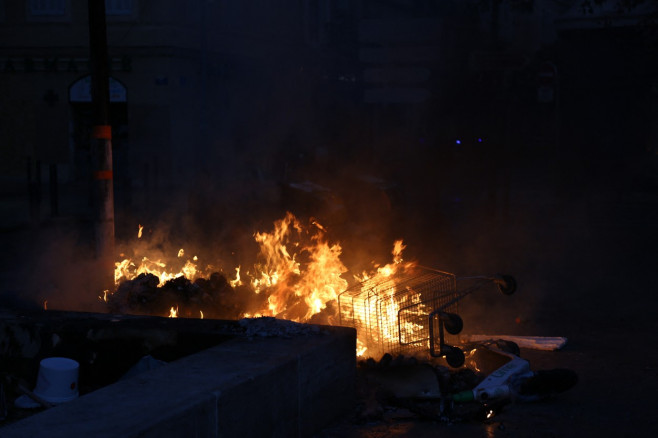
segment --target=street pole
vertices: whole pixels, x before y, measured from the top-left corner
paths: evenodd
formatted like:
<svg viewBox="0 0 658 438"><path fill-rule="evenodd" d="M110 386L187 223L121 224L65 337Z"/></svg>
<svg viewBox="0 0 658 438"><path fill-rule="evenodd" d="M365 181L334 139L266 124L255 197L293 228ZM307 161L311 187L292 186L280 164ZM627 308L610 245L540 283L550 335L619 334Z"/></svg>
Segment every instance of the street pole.
<svg viewBox="0 0 658 438"><path fill-rule="evenodd" d="M90 142L91 146L95 210L94 225L96 249L96 257L101 263L102 269L108 269L108 278L112 278L113 274L114 252L114 214L111 127L109 123L109 75L105 12L105 0L88 0L89 35L90 40L91 89L93 113L93 122Z"/></svg>

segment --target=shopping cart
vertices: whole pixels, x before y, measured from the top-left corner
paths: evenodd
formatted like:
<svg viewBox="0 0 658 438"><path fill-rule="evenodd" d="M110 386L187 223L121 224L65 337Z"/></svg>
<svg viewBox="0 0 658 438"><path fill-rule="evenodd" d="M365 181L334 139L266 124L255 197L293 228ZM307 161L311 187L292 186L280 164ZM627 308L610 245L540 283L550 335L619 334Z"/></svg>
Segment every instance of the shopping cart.
<svg viewBox="0 0 658 438"><path fill-rule="evenodd" d="M340 321L341 325L351 326L357 330L357 349L372 357L376 357L385 353L402 354L426 350L434 357L444 357L450 366L459 367L464 363L464 354L460 348L448 344L445 334L458 335L463 327L463 321L457 313L459 301L477 290L493 285L505 294L513 294L516 288L516 282L512 276L499 274L490 276L457 277L453 274L425 267L412 266L399 270L394 274L387 277L377 276L353 285L340 294L338 298Z"/></svg>

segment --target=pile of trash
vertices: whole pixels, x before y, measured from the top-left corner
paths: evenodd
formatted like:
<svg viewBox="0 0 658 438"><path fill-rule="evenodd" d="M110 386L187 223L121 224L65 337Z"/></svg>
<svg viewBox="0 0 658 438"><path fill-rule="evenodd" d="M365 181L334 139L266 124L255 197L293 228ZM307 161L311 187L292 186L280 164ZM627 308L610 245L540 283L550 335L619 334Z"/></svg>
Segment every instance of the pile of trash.
<svg viewBox="0 0 658 438"><path fill-rule="evenodd" d="M260 308L267 297L251 293L245 286L232 287L224 275L220 273L212 273L208 279L201 278L191 281L183 276L174 278L160 285L160 279L156 275L143 273L131 280L123 280L115 292L107 295L107 308L110 313L161 316L167 316L170 312L170 308L176 308L179 317L199 318L204 313L206 318L217 319L238 319L248 309L252 307Z"/></svg>
<svg viewBox="0 0 658 438"><path fill-rule="evenodd" d="M457 369L451 368L440 358L384 354L379 360L369 358L358 363L358 406L355 422L369 422L383 420L415 418L451 423L469 421L483 421L493 417L509 404L531 402L546 399L568 390L578 382L578 376L574 371L563 368L533 371L527 360L521 358L519 346L512 341L496 340L466 344L464 348L466 359L464 366Z"/></svg>

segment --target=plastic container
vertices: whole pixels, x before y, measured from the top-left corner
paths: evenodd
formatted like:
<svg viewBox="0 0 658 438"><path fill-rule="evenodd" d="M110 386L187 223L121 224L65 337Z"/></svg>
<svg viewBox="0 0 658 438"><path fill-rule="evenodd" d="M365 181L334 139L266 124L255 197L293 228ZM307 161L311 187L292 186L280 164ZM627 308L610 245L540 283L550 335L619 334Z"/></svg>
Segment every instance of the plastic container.
<svg viewBox="0 0 658 438"><path fill-rule="evenodd" d="M68 358L58 357L52 357L41 360L37 380L36 386L33 392L45 401L55 404L66 402L75 399L79 396L78 384L79 364L77 361Z"/></svg>

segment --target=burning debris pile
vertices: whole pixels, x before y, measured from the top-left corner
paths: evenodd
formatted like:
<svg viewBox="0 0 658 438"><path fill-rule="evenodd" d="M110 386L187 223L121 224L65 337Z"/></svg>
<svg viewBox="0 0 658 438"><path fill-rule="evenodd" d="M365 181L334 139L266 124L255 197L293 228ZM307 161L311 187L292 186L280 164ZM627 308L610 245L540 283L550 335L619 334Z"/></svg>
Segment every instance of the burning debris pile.
<svg viewBox="0 0 658 438"><path fill-rule="evenodd" d="M152 273L142 273L133 279L121 282L115 292L107 297L107 305L110 312L121 314L167 315L173 317L228 319L239 319L243 313L243 305L247 298L263 298L259 296L253 296L243 287L232 287L226 277L220 273L215 272L211 274L209 278L198 278L192 281L183 276L172 278L160 286L160 279Z"/></svg>
<svg viewBox="0 0 658 438"><path fill-rule="evenodd" d="M466 343L459 336L464 324L457 312L459 301L476 290L493 285L506 296L515 292L516 283L513 277L500 274L484 276L457 277L453 274L420 266L414 262L403 262L402 253L405 247L401 240L394 243L392 263L354 277L351 285L341 276L349 271L340 260L341 246L327 242L324 228L314 220L307 229L289 212L269 233L255 233L254 238L259 247L259 259L248 269L234 268L235 276L231 279L219 270L199 270L197 258L187 261L178 275L167 272L164 263L143 259L139 265L127 259L117 264L117 290L105 297L110 312L222 319L239 319L250 327L255 336L262 336L258 324L285 319L283 329L296 330L304 326L291 321L346 325L357 329L357 355L367 359L359 362L359 407L355 421L375 421L407 416L435 421L451 422L489 419L510 402L539 400L570 389L578 379L571 370L531 371L528 362L520 358L518 345L510 341Z"/></svg>
<svg viewBox="0 0 658 438"><path fill-rule="evenodd" d="M167 263L143 257L140 263L127 258L117 263L115 273L116 291L102 296L110 312L175 317L229 319L267 316L299 322L346 325L357 329L357 355L378 357L385 353L399 353L429 349L432 356L446 358L451 366L458 367L464 363L464 353L458 348L448 344L446 336L459 334L464 324L456 313L458 301L478 288L493 284L506 294L514 293L515 283L512 277L501 275L458 278L453 274L418 266L415 262L403 262L402 255L405 246L401 240L394 242L392 262L355 276L351 286L343 276L348 270L340 259L341 245L327 241L325 228L312 218L306 228L289 212L283 219L276 221L271 232L256 232L253 237L259 248L257 262L247 269L234 268L235 275L232 280L221 271L211 266L201 269L197 257L187 260L177 273L169 271ZM176 258L180 259L186 254L181 248ZM468 287L461 286L465 280Z"/></svg>
<svg viewBox="0 0 658 438"><path fill-rule="evenodd" d="M210 319L236 320L248 336L271 336L272 323L277 322L276 336L319 329L305 323L352 326L357 332L357 355L368 359L360 361L360 407L356 421L382 420L392 413L448 422L489 418L510 401L528 401L541 399L566 390L575 384L577 377L570 371L532 372L527 361L520 358L518 344L501 340L492 344L466 344L460 334L464 325L458 313L458 302L476 290L493 285L506 296L515 292L516 283L513 277L501 274L463 277L403 261L402 254L405 247L401 239L393 244L392 263L373 266L371 271L352 276L349 283L345 276L349 271L340 259L342 247L327 240L325 228L312 218L306 227L289 212L284 218L275 222L273 231L253 233L258 252L255 263L224 269L209 265L203 267L196 256L186 260L185 251L180 248L173 264L147 256L128 258L116 263L114 292L106 291L101 297L110 313Z"/></svg>
<svg viewBox="0 0 658 438"><path fill-rule="evenodd" d="M306 227L289 212L283 219L276 221L271 232L256 232L253 237L259 249L258 260L249 268L234 267L228 272L235 272L230 276L223 270L211 266L201 267L197 257L190 259L176 272L171 271L167 263L145 257L140 260L128 258L116 263L115 276L116 291L112 292L106 291L102 297L111 312L177 317L240 319L245 317L270 316L301 322L317 322L332 323L336 315L334 303L339 295L349 284L342 276L347 270L340 259L342 249L339 244L327 242L324 227L314 220ZM184 258L185 253L181 248L176 259Z"/></svg>

